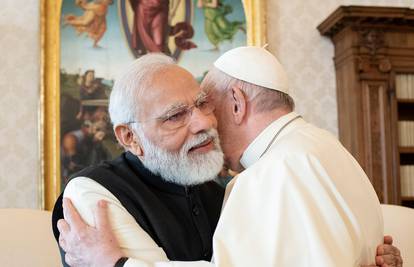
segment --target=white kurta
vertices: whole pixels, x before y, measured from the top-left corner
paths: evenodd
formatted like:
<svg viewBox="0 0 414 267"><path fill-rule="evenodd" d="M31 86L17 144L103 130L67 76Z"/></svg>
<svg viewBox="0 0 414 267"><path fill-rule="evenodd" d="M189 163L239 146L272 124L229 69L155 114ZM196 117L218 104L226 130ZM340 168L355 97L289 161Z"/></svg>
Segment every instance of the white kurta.
<svg viewBox="0 0 414 267"><path fill-rule="evenodd" d="M363 171L353 158L331 134L307 123L302 119L297 119L283 129L268 151L260 157L277 132L297 114L291 113L270 124L250 145L243 155L241 162L246 169L231 182L226 191L226 203L223 210L213 239L214 263L200 262L165 262L165 256L155 244L145 234L113 196L107 197L114 204L111 213L119 213L118 218L122 217L128 221L116 234L121 238L124 250L129 251L128 255L134 257L128 260L125 267L151 266L201 267L214 266L232 267L273 266L314 266L323 267L342 266L346 267L373 264L376 252L376 246L383 242L383 224L382 215L378 199L371 184ZM101 194L82 194L94 199L82 215L91 214L92 202L109 193L101 189ZM97 185L93 185L88 192L96 190ZM83 206L83 201L77 201L78 206ZM134 233L134 238L128 238L129 234ZM117 220L111 220L113 224L117 225ZM68 196L77 195L72 191ZM140 247L145 249L139 253ZM145 252L152 251L147 256Z"/></svg>

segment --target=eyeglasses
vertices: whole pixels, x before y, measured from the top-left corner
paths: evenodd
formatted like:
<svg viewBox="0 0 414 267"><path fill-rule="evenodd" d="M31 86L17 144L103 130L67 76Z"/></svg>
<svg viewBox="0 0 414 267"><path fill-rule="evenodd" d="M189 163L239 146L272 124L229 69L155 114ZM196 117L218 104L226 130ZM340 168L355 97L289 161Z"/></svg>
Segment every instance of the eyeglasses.
<svg viewBox="0 0 414 267"><path fill-rule="evenodd" d="M214 105L209 100L209 96L205 93L201 93L193 105L180 105L172 108L163 115L160 116L160 117L144 121L133 121L128 123L138 123L136 122L144 123L154 119L160 121L162 129L171 130L175 130L187 125L189 122L193 112L194 108L197 108L202 114L206 115L210 115L215 109Z"/></svg>

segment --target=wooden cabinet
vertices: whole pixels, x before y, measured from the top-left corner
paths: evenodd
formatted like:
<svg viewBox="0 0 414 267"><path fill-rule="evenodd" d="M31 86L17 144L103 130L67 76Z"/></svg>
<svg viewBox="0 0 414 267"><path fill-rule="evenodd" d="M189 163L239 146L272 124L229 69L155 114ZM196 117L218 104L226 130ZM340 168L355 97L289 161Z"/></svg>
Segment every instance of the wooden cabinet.
<svg viewBox="0 0 414 267"><path fill-rule="evenodd" d="M414 74L414 10L403 8L343 6L335 11L317 27L321 34L331 38L334 44L335 50L334 60L336 73L339 131L339 138L344 145L353 155L365 170L373 185L382 203L399 204L414 206L414 197L401 197L400 164L409 165L414 165L414 147L399 148L398 120L414 120L414 101L398 99L396 93L396 76L401 75Z"/></svg>

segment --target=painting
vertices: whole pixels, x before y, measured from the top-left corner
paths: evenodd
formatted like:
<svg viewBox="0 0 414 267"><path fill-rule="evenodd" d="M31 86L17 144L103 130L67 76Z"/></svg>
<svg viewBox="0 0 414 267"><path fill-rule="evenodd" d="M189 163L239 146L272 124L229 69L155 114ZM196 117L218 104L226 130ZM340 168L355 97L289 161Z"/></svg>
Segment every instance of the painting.
<svg viewBox="0 0 414 267"><path fill-rule="evenodd" d="M46 210L50 209L71 175L87 166L111 159L122 153L122 149L115 140L108 112L108 99L115 80L124 66L135 59L148 53L159 52L174 57L177 63L188 70L200 81L217 58L223 53L232 48L248 44L262 46L265 42L263 1L219 0L65 0L55 1L43 0L42 5L42 64L41 123L42 173L44 182L39 190Z"/></svg>

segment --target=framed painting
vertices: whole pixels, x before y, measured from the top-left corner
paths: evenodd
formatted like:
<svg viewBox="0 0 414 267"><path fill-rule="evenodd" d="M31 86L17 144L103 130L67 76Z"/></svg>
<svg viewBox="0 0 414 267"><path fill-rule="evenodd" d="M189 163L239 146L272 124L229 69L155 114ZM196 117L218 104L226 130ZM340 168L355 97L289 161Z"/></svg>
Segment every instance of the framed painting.
<svg viewBox="0 0 414 267"><path fill-rule="evenodd" d="M70 175L85 167L114 157L122 152L115 140L108 114L108 98L115 79L125 64L149 52L161 52L174 57L179 65L191 71L197 79L201 80L216 58L229 49L247 44L263 46L266 42L264 0L92 0L43 0L41 22L42 61L41 98L41 114L40 127L41 131L42 183L39 192L44 208L50 210L67 182Z"/></svg>

